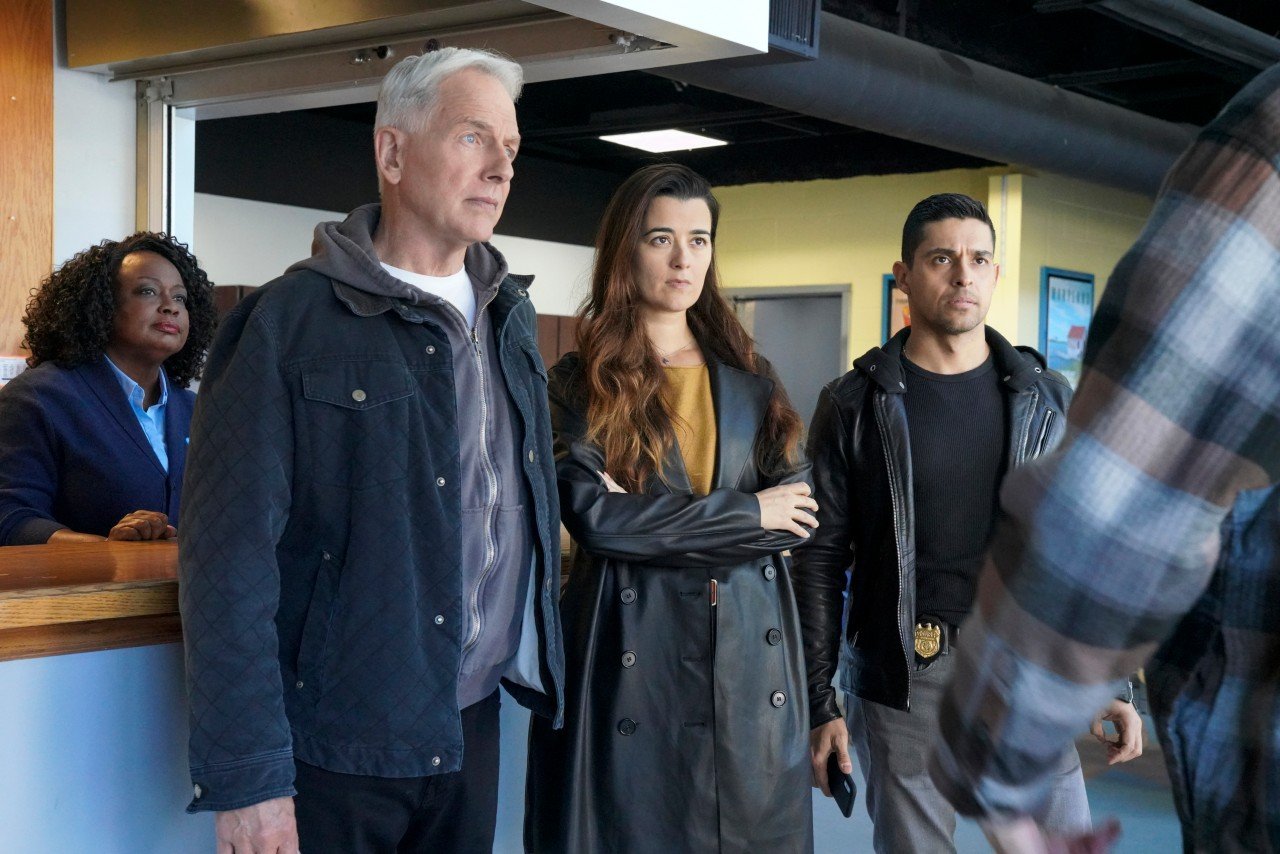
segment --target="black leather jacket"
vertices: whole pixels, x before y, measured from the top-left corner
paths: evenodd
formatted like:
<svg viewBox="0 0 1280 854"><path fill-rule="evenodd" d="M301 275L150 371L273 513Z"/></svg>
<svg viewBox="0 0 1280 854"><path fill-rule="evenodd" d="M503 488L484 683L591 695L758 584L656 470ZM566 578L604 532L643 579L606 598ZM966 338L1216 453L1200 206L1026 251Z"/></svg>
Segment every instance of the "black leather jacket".
<svg viewBox="0 0 1280 854"><path fill-rule="evenodd" d="M854 369L823 388L811 427L809 446L821 523L811 542L796 552L793 573L805 647L811 723L815 727L839 716L832 679L843 652L846 661L842 687L862 698L906 711L910 705L915 594L915 541L910 450L901 355L909 332L908 328L854 362ZM1002 384L1008 417L1008 469L1053 448L1065 433L1065 414L1072 392L1064 377L1048 369L1042 356L1030 348L1015 347L988 326L986 334ZM848 619L843 649L839 639L847 570L850 566Z"/></svg>
<svg viewBox="0 0 1280 854"><path fill-rule="evenodd" d="M556 731L541 717L532 722L526 795L526 851L542 854L666 854L670 852L813 852L811 778L806 732L805 669L799 625L784 552L803 541L792 533L762 530L756 492L782 482L807 480L808 465L783 478L761 471L755 460L762 424L775 385L768 369L757 374L708 360L718 442L713 489L705 497L693 494L679 451L674 447L666 461L668 483L651 476L644 489L625 495L608 493L598 473L605 470L602 448L586 439L586 377L577 354L569 354L550 371L549 390L563 521L575 539L573 567L562 600L566 663L565 727Z"/></svg>

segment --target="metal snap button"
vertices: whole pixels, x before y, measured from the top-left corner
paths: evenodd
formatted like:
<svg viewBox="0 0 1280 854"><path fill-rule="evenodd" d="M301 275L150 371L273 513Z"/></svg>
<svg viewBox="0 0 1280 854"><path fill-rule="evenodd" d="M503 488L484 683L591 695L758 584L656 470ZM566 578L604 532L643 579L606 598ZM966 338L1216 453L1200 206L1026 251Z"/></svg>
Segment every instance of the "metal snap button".
<svg viewBox="0 0 1280 854"><path fill-rule="evenodd" d="M434 623L437 625L441 625L444 623L445 619L443 615L436 615L434 618Z"/></svg>
<svg viewBox="0 0 1280 854"><path fill-rule="evenodd" d="M770 699L771 703L775 708L779 708L785 705L787 699L785 693L781 691L777 691L772 694Z"/></svg>
<svg viewBox="0 0 1280 854"><path fill-rule="evenodd" d="M780 630L776 628L770 628L766 634L766 640L769 645L776 646L780 644L782 639L782 634Z"/></svg>
<svg viewBox="0 0 1280 854"><path fill-rule="evenodd" d="M437 767L441 765L441 761L442 761L440 756L434 756L431 761L432 765Z"/></svg>
<svg viewBox="0 0 1280 854"><path fill-rule="evenodd" d="M446 479L443 477L438 477L436 480L437 486L442 487L446 485Z"/></svg>
<svg viewBox="0 0 1280 854"><path fill-rule="evenodd" d="M536 461L536 455L535 451L531 450L528 453L528 459L531 463Z"/></svg>
<svg viewBox="0 0 1280 854"><path fill-rule="evenodd" d="M1033 370L1037 373L1042 373L1042 369L1039 367L1037 367Z"/></svg>
<svg viewBox="0 0 1280 854"><path fill-rule="evenodd" d="M527 291L524 289L517 289L517 294L522 297L528 296L527 295Z"/></svg>
<svg viewBox="0 0 1280 854"><path fill-rule="evenodd" d="M193 787L193 793L196 800L200 799L205 792L200 784L196 783Z"/></svg>
<svg viewBox="0 0 1280 854"><path fill-rule="evenodd" d="M360 389L354 389L351 394L352 399L358 402L363 402L367 396L364 390Z"/></svg>
<svg viewBox="0 0 1280 854"><path fill-rule="evenodd" d="M300 689L304 688L304 683L302 680L298 680L295 684L295 688Z"/></svg>
<svg viewBox="0 0 1280 854"><path fill-rule="evenodd" d="M625 668L629 668L635 665L636 661L636 657L635 653L631 651L627 651L622 656L622 664Z"/></svg>
<svg viewBox="0 0 1280 854"><path fill-rule="evenodd" d="M763 568L763 576L768 581L773 581L776 576L776 569L771 563Z"/></svg>
<svg viewBox="0 0 1280 854"><path fill-rule="evenodd" d="M436 347L433 345L429 345L425 348L425 352L429 355L433 355L436 351Z"/></svg>
<svg viewBox="0 0 1280 854"><path fill-rule="evenodd" d="M624 588L620 593L620 599L625 604L633 604L637 598L637 592L632 588Z"/></svg>
<svg viewBox="0 0 1280 854"><path fill-rule="evenodd" d="M332 559L332 557L330 553L326 551L322 551L322 558L324 561L328 561Z"/></svg>
<svg viewBox="0 0 1280 854"><path fill-rule="evenodd" d="M618 731L625 736L631 736L636 730L637 726L636 722L628 718L623 718L618 725Z"/></svg>

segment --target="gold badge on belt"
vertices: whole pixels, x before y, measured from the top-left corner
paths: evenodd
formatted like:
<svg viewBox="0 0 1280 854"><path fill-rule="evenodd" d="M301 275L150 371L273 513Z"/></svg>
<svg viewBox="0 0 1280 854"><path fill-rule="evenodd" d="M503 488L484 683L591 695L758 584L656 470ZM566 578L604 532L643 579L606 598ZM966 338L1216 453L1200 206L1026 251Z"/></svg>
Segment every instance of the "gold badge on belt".
<svg viewBox="0 0 1280 854"><path fill-rule="evenodd" d="M930 623L917 623L914 632L914 648L916 653L923 658L928 659L937 655L940 651L941 627Z"/></svg>

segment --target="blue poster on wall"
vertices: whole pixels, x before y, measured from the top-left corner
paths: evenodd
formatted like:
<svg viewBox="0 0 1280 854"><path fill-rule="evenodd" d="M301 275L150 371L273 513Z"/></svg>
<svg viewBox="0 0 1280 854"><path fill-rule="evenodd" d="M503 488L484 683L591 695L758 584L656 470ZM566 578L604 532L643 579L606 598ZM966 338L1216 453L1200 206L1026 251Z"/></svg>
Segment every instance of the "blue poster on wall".
<svg viewBox="0 0 1280 854"><path fill-rule="evenodd" d="M1090 274L1047 268L1042 269L1041 321L1041 350L1047 358L1049 368L1063 374L1074 388L1079 381L1085 343L1093 315L1094 293L1094 277Z"/></svg>

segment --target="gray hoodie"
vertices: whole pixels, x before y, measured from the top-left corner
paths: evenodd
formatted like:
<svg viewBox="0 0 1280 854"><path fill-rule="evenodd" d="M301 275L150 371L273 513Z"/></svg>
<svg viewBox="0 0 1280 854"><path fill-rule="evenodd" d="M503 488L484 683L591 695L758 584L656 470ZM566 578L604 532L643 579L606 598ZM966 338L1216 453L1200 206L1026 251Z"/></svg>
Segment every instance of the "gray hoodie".
<svg viewBox="0 0 1280 854"><path fill-rule="evenodd" d="M462 314L448 302L396 278L383 269L371 241L381 213L379 204L358 207L342 222L323 222L315 228L312 256L289 268L315 271L366 293L401 300L429 310L429 320L446 334L451 346L455 399L437 404L456 407L461 471L463 583L467 614L457 692L458 708L464 708L493 693L519 646L533 559L532 507L522 475L519 417L495 357L497 344L486 308L509 270L502 254L485 242L468 248L464 265L474 287L477 307L474 327L468 328Z"/></svg>

